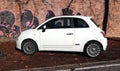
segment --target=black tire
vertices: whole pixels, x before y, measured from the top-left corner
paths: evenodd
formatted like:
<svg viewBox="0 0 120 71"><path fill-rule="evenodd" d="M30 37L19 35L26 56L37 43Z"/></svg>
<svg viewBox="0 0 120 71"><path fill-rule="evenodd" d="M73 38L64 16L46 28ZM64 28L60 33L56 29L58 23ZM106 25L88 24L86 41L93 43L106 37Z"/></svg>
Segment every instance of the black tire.
<svg viewBox="0 0 120 71"><path fill-rule="evenodd" d="M29 55L34 54L37 50L37 46L35 42L31 40L27 40L23 42L22 49L25 54Z"/></svg>
<svg viewBox="0 0 120 71"><path fill-rule="evenodd" d="M99 56L102 50L102 46L97 42L89 42L85 47L84 53L85 52L87 56L92 57L92 58L95 57Z"/></svg>

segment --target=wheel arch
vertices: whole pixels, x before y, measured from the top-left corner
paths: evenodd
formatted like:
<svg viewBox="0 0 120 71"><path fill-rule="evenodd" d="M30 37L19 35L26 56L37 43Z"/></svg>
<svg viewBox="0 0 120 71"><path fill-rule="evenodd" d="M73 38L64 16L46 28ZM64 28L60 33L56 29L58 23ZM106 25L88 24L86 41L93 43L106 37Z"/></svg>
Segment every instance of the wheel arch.
<svg viewBox="0 0 120 71"><path fill-rule="evenodd" d="M86 46L90 43L95 42L99 44L100 44L102 50L103 52L103 46L99 41L95 40L91 40L89 41L85 44L83 52L84 51L85 53Z"/></svg>
<svg viewBox="0 0 120 71"><path fill-rule="evenodd" d="M23 51L23 44L27 41L31 41L35 43L37 47L37 51L38 50L38 46L36 42L35 41L35 40L28 38L29 39L24 39L21 44L21 48Z"/></svg>

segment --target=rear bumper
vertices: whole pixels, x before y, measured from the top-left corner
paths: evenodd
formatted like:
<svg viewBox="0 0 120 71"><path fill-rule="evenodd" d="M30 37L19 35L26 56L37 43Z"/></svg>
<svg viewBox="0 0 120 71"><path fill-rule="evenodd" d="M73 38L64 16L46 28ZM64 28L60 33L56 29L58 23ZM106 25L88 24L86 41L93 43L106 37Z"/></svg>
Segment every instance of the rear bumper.
<svg viewBox="0 0 120 71"><path fill-rule="evenodd" d="M103 51L106 51L108 44L107 38L104 38L101 42L103 46Z"/></svg>

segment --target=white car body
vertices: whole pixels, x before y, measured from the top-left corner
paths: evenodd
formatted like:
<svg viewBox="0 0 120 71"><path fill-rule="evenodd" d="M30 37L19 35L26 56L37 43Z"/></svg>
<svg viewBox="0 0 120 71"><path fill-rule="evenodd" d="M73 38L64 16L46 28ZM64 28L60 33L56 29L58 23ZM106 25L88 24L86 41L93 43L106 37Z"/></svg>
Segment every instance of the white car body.
<svg viewBox="0 0 120 71"><path fill-rule="evenodd" d="M51 18L44 22L36 28L34 29L30 29L22 32L18 38L16 42L17 46L16 47L21 50L22 50L22 45L23 41L27 40L30 39L28 40L33 40L37 45L39 51L62 51L79 52L84 52L84 50L85 46L88 42L93 41L99 42L102 46L102 49L105 50L106 50L107 46L107 39L108 38L104 37L104 33L103 32L100 28L95 25L93 21L91 21L91 17L81 16L59 16ZM88 25L90 27L86 28L73 28L75 27L69 28L55 28L49 29L45 26L42 25L44 25L48 22L55 19L59 19L60 18L76 18L84 20ZM40 29L41 25L44 29L45 27L44 32L42 28L41 27Z"/></svg>

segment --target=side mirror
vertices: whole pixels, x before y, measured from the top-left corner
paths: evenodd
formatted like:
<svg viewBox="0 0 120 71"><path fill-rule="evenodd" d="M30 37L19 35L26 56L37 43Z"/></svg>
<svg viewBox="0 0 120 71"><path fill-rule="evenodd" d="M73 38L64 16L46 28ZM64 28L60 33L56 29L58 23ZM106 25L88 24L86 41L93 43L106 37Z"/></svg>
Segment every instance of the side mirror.
<svg viewBox="0 0 120 71"><path fill-rule="evenodd" d="M42 29L42 32L45 32L46 28L46 25L44 25Z"/></svg>

